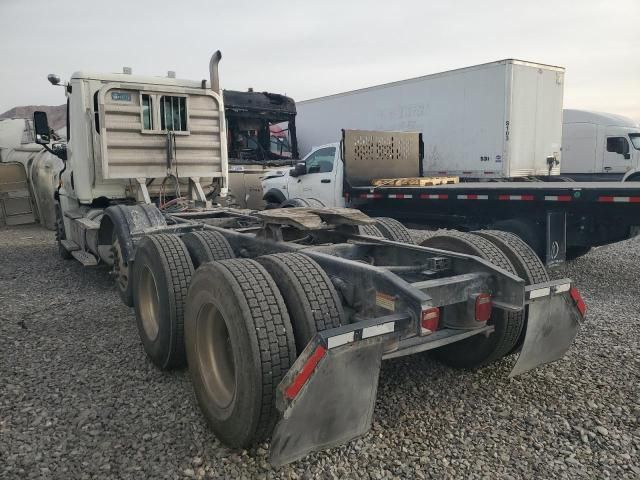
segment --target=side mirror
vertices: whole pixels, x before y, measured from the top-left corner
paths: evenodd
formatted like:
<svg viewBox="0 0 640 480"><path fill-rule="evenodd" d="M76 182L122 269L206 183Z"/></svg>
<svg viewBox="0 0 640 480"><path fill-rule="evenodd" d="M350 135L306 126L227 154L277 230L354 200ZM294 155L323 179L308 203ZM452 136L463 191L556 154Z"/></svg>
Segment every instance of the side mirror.
<svg viewBox="0 0 640 480"><path fill-rule="evenodd" d="M290 172L290 176L293 177L297 177L303 175L307 173L305 163L299 163L295 165L295 166Z"/></svg>
<svg viewBox="0 0 640 480"><path fill-rule="evenodd" d="M47 116L46 112L40 111L35 111L33 115L34 126L35 134L35 143L42 145L48 145L50 142L50 130Z"/></svg>
<svg viewBox="0 0 640 480"><path fill-rule="evenodd" d="M630 153L625 153L623 154L624 158L624 159L629 160L631 157Z"/></svg>

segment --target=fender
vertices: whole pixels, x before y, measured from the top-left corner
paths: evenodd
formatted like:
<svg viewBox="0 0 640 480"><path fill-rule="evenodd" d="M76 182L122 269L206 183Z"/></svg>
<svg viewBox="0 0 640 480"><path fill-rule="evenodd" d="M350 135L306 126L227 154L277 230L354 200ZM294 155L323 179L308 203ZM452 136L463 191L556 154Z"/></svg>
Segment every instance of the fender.
<svg viewBox="0 0 640 480"><path fill-rule="evenodd" d="M630 181L640 181L640 171L637 169L632 169L627 172L623 177L621 181L623 182Z"/></svg>
<svg viewBox="0 0 640 480"><path fill-rule="evenodd" d="M104 212L100 225L98 236L98 246L110 246L112 242L112 236L114 232L118 236L126 262L133 260L134 248L133 234L142 232L146 228L165 226L166 222L162 214L155 205L140 204L138 205L115 205L107 208Z"/></svg>

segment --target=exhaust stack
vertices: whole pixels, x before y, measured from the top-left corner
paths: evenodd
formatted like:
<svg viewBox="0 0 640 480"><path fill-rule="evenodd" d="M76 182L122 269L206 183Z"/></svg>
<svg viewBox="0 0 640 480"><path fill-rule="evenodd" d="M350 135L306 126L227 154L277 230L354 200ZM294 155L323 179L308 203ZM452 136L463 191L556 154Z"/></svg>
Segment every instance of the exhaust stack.
<svg viewBox="0 0 640 480"><path fill-rule="evenodd" d="M218 70L218 66L222 56L221 52L218 49L211 57L209 66L210 76L210 84L211 88L215 93L220 94L219 74Z"/></svg>

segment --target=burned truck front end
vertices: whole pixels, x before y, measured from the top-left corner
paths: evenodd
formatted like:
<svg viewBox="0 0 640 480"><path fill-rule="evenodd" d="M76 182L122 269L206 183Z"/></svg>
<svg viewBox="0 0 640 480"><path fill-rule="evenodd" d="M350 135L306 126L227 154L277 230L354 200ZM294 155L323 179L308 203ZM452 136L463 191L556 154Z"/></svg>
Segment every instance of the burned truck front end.
<svg viewBox="0 0 640 480"><path fill-rule="evenodd" d="M255 92L251 90L245 92L224 90L224 100L227 123L227 138L229 161L229 179L230 193L236 205L243 208L262 209L264 204L260 180L266 170L284 166L293 166L299 158L295 124L296 109L294 100L287 96L266 92Z"/></svg>

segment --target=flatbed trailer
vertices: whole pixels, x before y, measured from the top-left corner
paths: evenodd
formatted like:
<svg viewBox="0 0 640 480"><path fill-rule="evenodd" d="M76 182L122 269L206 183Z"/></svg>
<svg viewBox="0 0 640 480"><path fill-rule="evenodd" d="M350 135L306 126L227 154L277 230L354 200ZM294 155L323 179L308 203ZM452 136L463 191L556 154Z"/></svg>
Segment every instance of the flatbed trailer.
<svg viewBox="0 0 640 480"><path fill-rule="evenodd" d="M545 181L544 177L518 182L469 182L421 187L405 186L373 186L373 178L393 178L394 172L403 171L421 177L422 154L413 156L397 156L390 161L361 154L354 148L346 148L364 135L358 131L343 131L343 146L341 154L344 166L343 194L347 205L361 210L371 216L391 217L406 223L431 227L442 227L470 231L490 228L514 233L527 242L549 266L584 254L592 247L624 240L640 234L640 187L631 182L564 182L551 177ZM399 134L392 132L377 132L375 136L389 138ZM410 141L422 143L416 133ZM373 132L369 132L369 138L375 143ZM422 147L415 147L422 153Z"/></svg>
<svg viewBox="0 0 640 480"><path fill-rule="evenodd" d="M564 246L569 259L592 247L625 240L640 233L640 188L629 183L615 182L566 182L558 183L536 182L517 183L511 182L484 182L424 187L357 187L346 190L353 206L372 216L386 216L395 218L405 223L470 230L489 228L511 231L522 237L549 265L564 260Z"/></svg>

